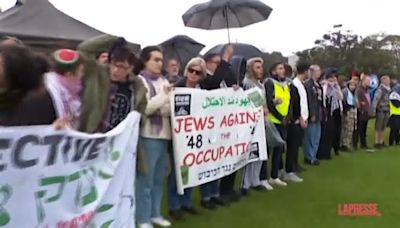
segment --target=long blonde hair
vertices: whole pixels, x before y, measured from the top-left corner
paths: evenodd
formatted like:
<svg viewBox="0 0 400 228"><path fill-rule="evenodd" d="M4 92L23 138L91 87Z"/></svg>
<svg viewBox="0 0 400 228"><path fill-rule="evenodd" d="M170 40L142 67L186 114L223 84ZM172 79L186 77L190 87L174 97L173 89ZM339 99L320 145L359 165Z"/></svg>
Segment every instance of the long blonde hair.
<svg viewBox="0 0 400 228"><path fill-rule="evenodd" d="M201 79L204 79L207 75L206 64L204 59L200 57L194 57L196 58L192 58L186 65L184 72L184 77L187 77L188 71L190 67L196 66L200 66L202 72Z"/></svg>

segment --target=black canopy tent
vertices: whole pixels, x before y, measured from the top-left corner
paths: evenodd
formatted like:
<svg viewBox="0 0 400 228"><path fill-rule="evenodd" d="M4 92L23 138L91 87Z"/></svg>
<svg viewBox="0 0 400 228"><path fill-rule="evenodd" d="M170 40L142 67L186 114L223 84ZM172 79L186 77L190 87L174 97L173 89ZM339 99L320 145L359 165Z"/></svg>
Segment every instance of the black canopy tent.
<svg viewBox="0 0 400 228"><path fill-rule="evenodd" d="M89 26L67 15L56 8L47 0L18 0L16 5L0 14L0 36L8 35L9 36L14 36L23 41L25 45L27 45L38 51L51 51L58 48L70 48L75 49L81 41L100 35L104 33ZM140 50L140 45L130 43L131 48L136 52Z"/></svg>

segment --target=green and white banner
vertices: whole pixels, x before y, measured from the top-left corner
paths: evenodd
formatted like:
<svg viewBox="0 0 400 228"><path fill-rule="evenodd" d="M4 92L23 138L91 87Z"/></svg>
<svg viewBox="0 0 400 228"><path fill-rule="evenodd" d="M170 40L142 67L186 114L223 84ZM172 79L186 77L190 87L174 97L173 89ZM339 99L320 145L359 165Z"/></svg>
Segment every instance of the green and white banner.
<svg viewBox="0 0 400 228"><path fill-rule="evenodd" d="M56 131L53 126L18 127L1 128L0 133L0 227L13 227L17 228L28 227L56 227L60 228L85 227L134 227L134 214L135 210L134 187L136 164L136 152L140 115L132 112L121 124L111 131L105 134L95 134L91 135L69 130Z"/></svg>
<svg viewBox="0 0 400 228"><path fill-rule="evenodd" d="M267 159L267 153L262 96L261 91L256 88L247 91L228 89L221 89L209 91L197 89L177 88L172 93L171 100L174 155L178 192L182 194L184 189L196 186L219 179L236 171L250 162Z"/></svg>

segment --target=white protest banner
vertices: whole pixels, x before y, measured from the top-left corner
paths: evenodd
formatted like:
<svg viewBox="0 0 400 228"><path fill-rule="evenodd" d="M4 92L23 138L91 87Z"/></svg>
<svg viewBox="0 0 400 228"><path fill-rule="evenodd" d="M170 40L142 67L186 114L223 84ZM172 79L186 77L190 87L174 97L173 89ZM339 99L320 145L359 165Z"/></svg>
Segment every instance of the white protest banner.
<svg viewBox="0 0 400 228"><path fill-rule="evenodd" d="M138 113L132 112L124 121L111 131L105 134L95 134L91 135L69 130L56 131L53 126L42 126L1 128L0 133L0 227L46 227L68 228L75 227L134 227L134 214L135 210L134 187L136 164L136 150L140 117Z"/></svg>
<svg viewBox="0 0 400 228"><path fill-rule="evenodd" d="M221 89L209 91L197 89L181 88L176 88L171 95L172 123L174 154L178 192L182 194L184 189L204 184L230 174L245 166L249 161L266 160L267 154L261 92L257 89L245 90Z"/></svg>

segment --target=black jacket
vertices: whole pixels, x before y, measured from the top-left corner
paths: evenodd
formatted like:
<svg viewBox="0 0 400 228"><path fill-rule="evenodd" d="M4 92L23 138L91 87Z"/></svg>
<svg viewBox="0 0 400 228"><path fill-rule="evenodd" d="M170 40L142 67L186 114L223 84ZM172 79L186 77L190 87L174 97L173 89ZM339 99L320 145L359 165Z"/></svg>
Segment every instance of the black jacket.
<svg viewBox="0 0 400 228"><path fill-rule="evenodd" d="M317 122L321 121L322 115L321 117L321 113L323 106L322 100L318 100L318 88L317 86L312 79L308 79L304 84L307 94L308 105L310 121L314 117L316 122ZM321 90L321 97L324 97L322 87L320 83L318 82L319 87Z"/></svg>
<svg viewBox="0 0 400 228"><path fill-rule="evenodd" d="M290 86L290 93L291 97L290 97L289 116L289 121L290 123L294 123L300 118L301 114L301 109L300 96L297 87L292 83Z"/></svg>
<svg viewBox="0 0 400 228"><path fill-rule="evenodd" d="M219 89L222 81L225 81L226 85L230 87L235 84L236 84L236 81L230 65L228 62L222 60L218 67L214 73L213 75L207 75L207 76L204 80L200 81L200 88L208 90Z"/></svg>

